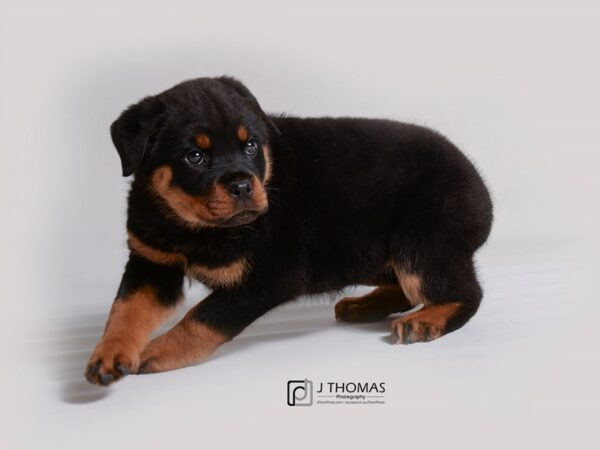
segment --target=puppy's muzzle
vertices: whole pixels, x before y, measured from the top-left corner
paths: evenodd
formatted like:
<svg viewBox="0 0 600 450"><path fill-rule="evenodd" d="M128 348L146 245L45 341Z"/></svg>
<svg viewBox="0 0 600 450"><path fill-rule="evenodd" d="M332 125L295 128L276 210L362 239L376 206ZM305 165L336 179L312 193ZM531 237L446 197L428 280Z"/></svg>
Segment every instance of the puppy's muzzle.
<svg viewBox="0 0 600 450"><path fill-rule="evenodd" d="M265 190L256 176L246 172L240 171L228 174L220 178L217 183L225 189L230 199L231 205L234 213L219 223L222 226L232 226L244 224L251 222L258 216L265 213L268 207Z"/></svg>

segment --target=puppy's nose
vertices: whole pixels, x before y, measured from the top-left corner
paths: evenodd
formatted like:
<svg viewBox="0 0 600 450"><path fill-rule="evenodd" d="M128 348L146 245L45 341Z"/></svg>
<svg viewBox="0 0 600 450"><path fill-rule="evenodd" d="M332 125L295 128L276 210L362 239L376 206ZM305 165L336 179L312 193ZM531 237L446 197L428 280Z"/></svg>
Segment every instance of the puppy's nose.
<svg viewBox="0 0 600 450"><path fill-rule="evenodd" d="M227 187L230 195L234 198L239 200L243 200L251 197L253 190L252 184L251 180L247 179L242 179L240 180L235 180L228 183Z"/></svg>

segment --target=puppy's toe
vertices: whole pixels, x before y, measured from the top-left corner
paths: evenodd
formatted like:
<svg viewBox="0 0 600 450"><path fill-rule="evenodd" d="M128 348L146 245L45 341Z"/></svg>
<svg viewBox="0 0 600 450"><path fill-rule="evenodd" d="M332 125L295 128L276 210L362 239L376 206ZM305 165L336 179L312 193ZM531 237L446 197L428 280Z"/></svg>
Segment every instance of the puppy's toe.
<svg viewBox="0 0 600 450"><path fill-rule="evenodd" d="M97 347L90 359L85 370L85 377L90 383L102 386L107 386L129 374L137 372L137 368L139 363L139 352L133 346L117 341L111 342L101 342Z"/></svg>
<svg viewBox="0 0 600 450"><path fill-rule="evenodd" d="M410 344L418 342L427 342L438 338L444 334L444 330L435 324L406 316L395 320L392 324L391 333L392 342L395 344Z"/></svg>

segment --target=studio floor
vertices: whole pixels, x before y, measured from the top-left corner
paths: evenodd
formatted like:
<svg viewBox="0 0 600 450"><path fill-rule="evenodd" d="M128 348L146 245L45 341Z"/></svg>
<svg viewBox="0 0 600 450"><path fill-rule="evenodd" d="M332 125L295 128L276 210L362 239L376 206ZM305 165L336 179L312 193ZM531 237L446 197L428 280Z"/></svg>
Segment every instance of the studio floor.
<svg viewBox="0 0 600 450"><path fill-rule="evenodd" d="M389 344L389 321L366 325L337 324L333 315L334 298L303 299L273 311L222 348L207 362L187 369L155 375L129 377L107 389L86 384L82 376L84 364L101 333L110 301L89 291L85 303L78 294L68 298L28 340L29 353L11 375L18 381L12 395L20 398L6 424L10 448L32 448L35 442L46 442L48 448L166 448L181 442L202 448L205 442L247 446L253 439L294 448L310 443L347 443L351 448L379 443L416 444L424 447L455 444L465 448L481 444L488 448L547 444L589 448L599 441L593 430L598 417L600 364L597 333L600 322L600 304L594 284L600 271L597 253L579 243L545 243L486 248L479 253L478 265L486 296L478 315L463 329L431 343L406 346ZM317 404L305 408L287 406L287 381L307 378L317 385L322 382L385 382L384 404ZM201 288L190 289L180 315L203 293Z"/></svg>

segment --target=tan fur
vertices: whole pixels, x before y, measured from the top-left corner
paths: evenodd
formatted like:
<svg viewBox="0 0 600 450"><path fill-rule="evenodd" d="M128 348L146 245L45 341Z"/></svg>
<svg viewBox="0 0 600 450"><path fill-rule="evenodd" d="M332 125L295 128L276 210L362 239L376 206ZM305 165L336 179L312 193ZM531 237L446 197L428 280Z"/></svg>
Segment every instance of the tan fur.
<svg viewBox="0 0 600 450"><path fill-rule="evenodd" d="M150 342L141 355L142 365L140 369L141 373L153 373L177 369L197 363L207 358L223 343L228 340L225 336L209 327L186 316L168 332Z"/></svg>
<svg viewBox="0 0 600 450"><path fill-rule="evenodd" d="M212 213L219 217L228 217L232 215L236 212L235 203L223 185L217 183L213 188L207 203L210 208Z"/></svg>
<svg viewBox="0 0 600 450"><path fill-rule="evenodd" d="M266 185L269 181L272 175L273 171L273 165L271 157L270 150L269 146L265 145L263 147L263 155L265 162L265 173L263 183Z"/></svg>
<svg viewBox="0 0 600 450"><path fill-rule="evenodd" d="M364 296L344 298L335 305L335 315L337 320L352 322L362 322L382 319L394 313L411 309L411 304L399 286L395 285L388 285L386 286L381 286Z"/></svg>
<svg viewBox="0 0 600 450"><path fill-rule="evenodd" d="M242 142L246 142L248 139L249 135L248 131L246 127L242 125L240 125L237 130L237 135L238 139Z"/></svg>
<svg viewBox="0 0 600 450"><path fill-rule="evenodd" d="M161 166L154 171L151 184L153 191L161 197L178 218L182 219L185 224L195 227L201 226L208 227L218 226L218 222L228 218L236 213L235 203L221 184L215 184L211 192L204 196L192 196L186 193L171 183L173 174L170 166ZM268 205L267 195L263 185L255 175L252 179L253 187L253 199L257 210L265 209Z"/></svg>
<svg viewBox="0 0 600 450"><path fill-rule="evenodd" d="M195 141L198 146L199 147L205 150L208 150L211 146L211 140L209 136L205 134L200 134L196 136Z"/></svg>
<svg viewBox="0 0 600 450"><path fill-rule="evenodd" d="M404 293L414 307L420 304L426 304L429 302L422 292L421 285L421 278L417 275L406 272L393 263L392 266Z"/></svg>
<svg viewBox="0 0 600 450"><path fill-rule="evenodd" d="M168 265L180 265L185 267L188 262L183 254L166 252L153 248L144 243L136 236L132 232L128 231L128 245L130 250L154 263Z"/></svg>
<svg viewBox="0 0 600 450"><path fill-rule="evenodd" d="M427 306L419 310L399 318L392 322L392 332L396 342L403 342L403 343L437 339L443 335L448 321L458 310L462 304L457 302L444 304ZM411 324L408 329L406 324Z"/></svg>
<svg viewBox="0 0 600 450"><path fill-rule="evenodd" d="M252 176L253 196L253 200L256 206L257 210L262 210L268 207L268 203L267 194L265 189L264 189L263 185L256 176Z"/></svg>
<svg viewBox="0 0 600 450"><path fill-rule="evenodd" d="M189 265L187 259L183 254L166 252L153 248L142 242L139 238L129 231L128 234L128 242L130 249L139 255L157 264L176 265L182 266L186 272L188 276L198 279L211 287L229 287L241 282L249 267L248 262L246 258L241 258L227 265L213 268L197 264L193 264Z"/></svg>
<svg viewBox="0 0 600 450"><path fill-rule="evenodd" d="M248 264L246 258L242 258L226 266L211 268L205 266L194 264L191 265L188 272L193 276L201 280L211 287L230 287L241 282L248 269Z"/></svg>
<svg viewBox="0 0 600 450"><path fill-rule="evenodd" d="M133 371L137 370L140 353L146 344L150 333L168 318L174 312L175 308L162 306L151 288L142 288L126 298L119 298L115 300L112 306L103 336L97 345L90 359L90 364L94 364L101 359L100 373L110 373L116 370L114 366L117 362Z"/></svg>
<svg viewBox="0 0 600 450"><path fill-rule="evenodd" d="M186 222L196 225L210 226L209 220L216 218L208 209L202 197L195 197L183 192L180 188L171 185L172 175L172 169L168 166L162 166L155 170L152 179L152 185L155 192L161 196L175 213Z"/></svg>

